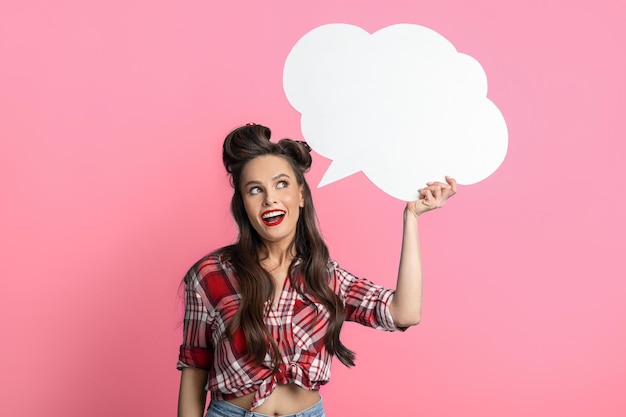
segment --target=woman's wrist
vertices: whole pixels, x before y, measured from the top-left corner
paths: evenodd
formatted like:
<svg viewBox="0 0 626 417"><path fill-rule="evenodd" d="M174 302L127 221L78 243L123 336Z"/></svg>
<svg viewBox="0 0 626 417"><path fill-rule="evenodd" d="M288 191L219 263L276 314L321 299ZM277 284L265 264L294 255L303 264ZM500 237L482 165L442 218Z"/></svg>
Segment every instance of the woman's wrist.
<svg viewBox="0 0 626 417"><path fill-rule="evenodd" d="M413 220L417 221L421 213L418 213L414 210L409 207L410 202L405 207L403 215L404 219L405 222L409 220Z"/></svg>

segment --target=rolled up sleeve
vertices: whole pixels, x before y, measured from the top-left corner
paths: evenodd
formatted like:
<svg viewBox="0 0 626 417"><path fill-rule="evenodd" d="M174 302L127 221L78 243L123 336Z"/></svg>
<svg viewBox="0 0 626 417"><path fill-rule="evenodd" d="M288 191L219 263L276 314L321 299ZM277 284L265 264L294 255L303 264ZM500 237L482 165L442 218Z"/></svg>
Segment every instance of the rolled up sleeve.
<svg viewBox="0 0 626 417"><path fill-rule="evenodd" d="M391 314L390 309L391 302L395 294L395 291L376 284L366 279L357 277L340 268L335 265L333 269L337 281L339 285L341 297L344 302L346 316L346 320L356 322L372 328L388 331L403 331L407 329L397 326Z"/></svg>
<svg viewBox="0 0 626 417"><path fill-rule="evenodd" d="M210 307L205 293L199 283L200 278L196 270L193 268L185 275L185 313L183 331L183 342L180 347L177 369L181 370L186 367L195 367L208 370L212 367L213 359L213 348L210 339L211 320Z"/></svg>

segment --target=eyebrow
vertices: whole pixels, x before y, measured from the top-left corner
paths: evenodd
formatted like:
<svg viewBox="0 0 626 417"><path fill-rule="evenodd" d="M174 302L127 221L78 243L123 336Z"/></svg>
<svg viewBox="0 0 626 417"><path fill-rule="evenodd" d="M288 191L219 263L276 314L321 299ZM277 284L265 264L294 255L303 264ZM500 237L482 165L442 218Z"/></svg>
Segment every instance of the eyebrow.
<svg viewBox="0 0 626 417"><path fill-rule="evenodd" d="M292 178L288 175L284 173L280 173L273 177L271 179L272 182L284 177L291 179ZM244 184L244 187L249 187L247 186L261 184L261 181L256 180L252 180L247 182Z"/></svg>

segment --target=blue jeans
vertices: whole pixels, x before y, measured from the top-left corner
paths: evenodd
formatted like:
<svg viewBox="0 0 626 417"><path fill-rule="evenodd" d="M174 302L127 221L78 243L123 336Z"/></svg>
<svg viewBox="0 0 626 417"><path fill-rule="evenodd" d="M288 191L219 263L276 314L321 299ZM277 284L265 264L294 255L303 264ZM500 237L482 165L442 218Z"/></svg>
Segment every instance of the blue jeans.
<svg viewBox="0 0 626 417"><path fill-rule="evenodd" d="M255 413L242 408L225 401L211 401L205 417L272 417L265 414ZM321 399L318 403L308 408L297 413L287 415L282 417L325 417Z"/></svg>

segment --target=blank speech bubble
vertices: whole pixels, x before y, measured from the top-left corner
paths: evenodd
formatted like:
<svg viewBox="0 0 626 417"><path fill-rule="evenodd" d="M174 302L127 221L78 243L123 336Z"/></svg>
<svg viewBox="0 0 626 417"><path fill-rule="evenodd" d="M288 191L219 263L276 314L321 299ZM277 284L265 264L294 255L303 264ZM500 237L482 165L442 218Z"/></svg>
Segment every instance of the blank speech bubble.
<svg viewBox="0 0 626 417"><path fill-rule="evenodd" d="M304 138L315 151L333 161L321 181L320 187L361 171L378 187L386 193L401 200L410 201L418 197L417 191L426 181L441 180L446 174L455 177L459 184L473 184L490 176L503 161L507 151L508 135L505 120L495 104L487 98L487 78L480 64L473 58L457 51L449 41L433 30L419 25L403 24L390 26L371 34L356 26L345 24L328 24L310 31L297 42L286 59L283 76L283 88L290 103L301 115L301 127Z"/></svg>

